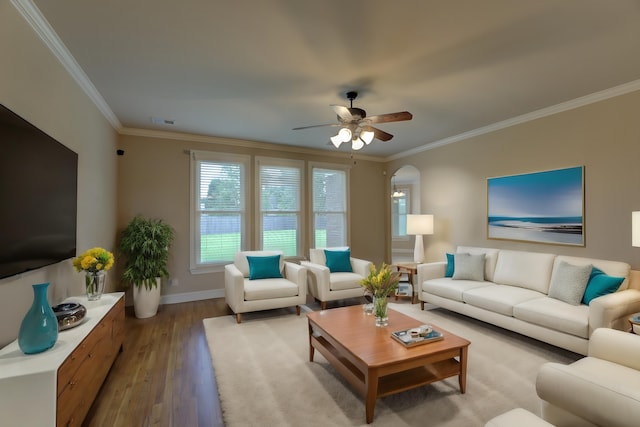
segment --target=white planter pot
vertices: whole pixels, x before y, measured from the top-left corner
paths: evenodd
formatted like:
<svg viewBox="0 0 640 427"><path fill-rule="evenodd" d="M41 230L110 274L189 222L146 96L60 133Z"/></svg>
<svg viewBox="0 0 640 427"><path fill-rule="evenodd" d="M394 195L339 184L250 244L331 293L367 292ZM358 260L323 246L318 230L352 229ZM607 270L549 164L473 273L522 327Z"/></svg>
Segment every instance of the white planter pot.
<svg viewBox="0 0 640 427"><path fill-rule="evenodd" d="M161 286L161 279L159 276L156 280L157 286L154 286L150 289L146 289L145 285L139 286L133 286L133 295L135 315L138 318L148 318L156 315L160 301L161 291L160 284Z"/></svg>

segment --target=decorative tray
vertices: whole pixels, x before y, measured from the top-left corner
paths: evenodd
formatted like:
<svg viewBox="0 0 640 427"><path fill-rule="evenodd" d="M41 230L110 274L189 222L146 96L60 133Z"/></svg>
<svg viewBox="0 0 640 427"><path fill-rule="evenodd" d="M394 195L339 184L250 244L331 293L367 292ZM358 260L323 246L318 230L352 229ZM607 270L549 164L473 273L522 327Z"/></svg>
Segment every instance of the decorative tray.
<svg viewBox="0 0 640 427"><path fill-rule="evenodd" d="M391 337L402 344L406 347L411 347L436 341L442 340L444 336L442 333L432 329L431 325L422 325L417 328L412 328L394 332L391 335Z"/></svg>

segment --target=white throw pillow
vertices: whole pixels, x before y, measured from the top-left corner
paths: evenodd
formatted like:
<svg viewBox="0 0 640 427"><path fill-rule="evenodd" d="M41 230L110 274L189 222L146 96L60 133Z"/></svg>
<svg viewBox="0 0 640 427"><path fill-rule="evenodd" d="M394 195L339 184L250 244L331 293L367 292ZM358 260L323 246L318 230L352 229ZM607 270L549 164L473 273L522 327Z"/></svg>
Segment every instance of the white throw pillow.
<svg viewBox="0 0 640 427"><path fill-rule="evenodd" d="M483 254L472 255L467 253L461 253L463 254L456 253L454 256L454 272L452 278L454 280L465 280L484 281L484 275L485 255Z"/></svg>
<svg viewBox="0 0 640 427"><path fill-rule="evenodd" d="M592 264L579 266L570 264L562 260L552 274L548 296L565 302L572 305L580 305L592 270Z"/></svg>

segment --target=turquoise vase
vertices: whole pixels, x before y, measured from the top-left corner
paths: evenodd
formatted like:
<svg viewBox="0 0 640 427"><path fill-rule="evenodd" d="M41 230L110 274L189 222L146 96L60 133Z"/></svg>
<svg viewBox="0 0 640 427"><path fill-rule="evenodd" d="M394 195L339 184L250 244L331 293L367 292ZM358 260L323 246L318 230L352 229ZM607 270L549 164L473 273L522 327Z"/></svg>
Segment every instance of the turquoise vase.
<svg viewBox="0 0 640 427"><path fill-rule="evenodd" d="M48 283L33 285L34 297L33 304L25 316L21 324L18 337L18 343L22 352L26 354L33 354L43 352L52 347L56 343L58 336L58 324L56 316L49 304L47 298Z"/></svg>

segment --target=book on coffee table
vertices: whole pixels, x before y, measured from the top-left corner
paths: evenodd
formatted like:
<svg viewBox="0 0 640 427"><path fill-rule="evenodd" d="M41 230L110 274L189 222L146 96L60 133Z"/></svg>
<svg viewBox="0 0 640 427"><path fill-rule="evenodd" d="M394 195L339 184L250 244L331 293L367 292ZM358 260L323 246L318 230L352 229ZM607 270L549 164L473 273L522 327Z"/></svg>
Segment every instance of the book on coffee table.
<svg viewBox="0 0 640 427"><path fill-rule="evenodd" d="M443 334L435 330L432 330L425 334L413 335L412 336L411 331L417 328L411 328L403 330L394 332L391 335L391 337L402 344L406 347L411 347L436 341L443 339Z"/></svg>

